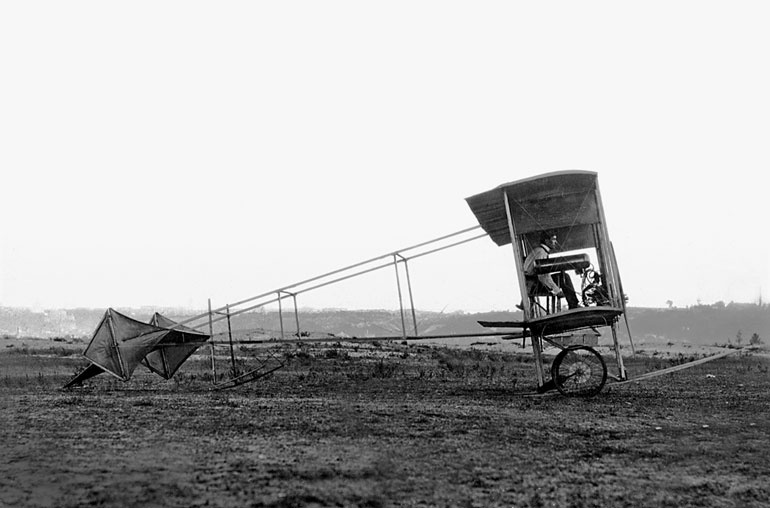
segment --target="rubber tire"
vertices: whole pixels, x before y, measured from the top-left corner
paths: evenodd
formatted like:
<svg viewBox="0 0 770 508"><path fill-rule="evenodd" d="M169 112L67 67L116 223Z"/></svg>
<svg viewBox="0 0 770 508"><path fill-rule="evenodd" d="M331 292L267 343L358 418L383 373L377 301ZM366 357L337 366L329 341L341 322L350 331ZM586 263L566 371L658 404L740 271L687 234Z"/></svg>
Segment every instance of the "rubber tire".
<svg viewBox="0 0 770 508"><path fill-rule="evenodd" d="M559 392L566 396L592 397L598 394L605 385L607 377L607 369L606 364L600 354L590 346L577 345L568 347L559 352L552 365L551 371L552 379Z"/></svg>

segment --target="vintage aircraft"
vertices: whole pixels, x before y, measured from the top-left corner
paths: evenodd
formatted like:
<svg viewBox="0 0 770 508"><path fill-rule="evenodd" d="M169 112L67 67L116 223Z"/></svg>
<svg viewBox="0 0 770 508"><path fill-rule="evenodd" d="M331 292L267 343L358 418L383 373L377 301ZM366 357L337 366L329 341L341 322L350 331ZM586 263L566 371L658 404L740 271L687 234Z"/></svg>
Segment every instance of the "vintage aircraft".
<svg viewBox="0 0 770 508"><path fill-rule="evenodd" d="M296 298L305 293L380 269L394 267L401 314L401 335L366 338L347 337L344 341L416 340L494 336L531 339L539 393L554 389L567 396L591 396L600 392L609 378L619 382L641 380L720 358L735 350L628 379L618 339L618 323L623 316L627 329L626 300L608 231L596 172L572 170L547 173L505 184L465 199L478 221L478 225L214 309L209 301L209 311L176 323L158 314L148 323L142 323L109 308L83 354L92 364L65 386L70 387L104 371L126 382L140 363L168 380L195 350L206 343L210 350L213 388L229 388L258 379L285 365L277 355L269 354L254 367L242 372L236 365L237 348L246 344L277 344L282 342L339 341L340 337L310 338L301 328ZM419 333L409 273L408 261L481 238L490 238L499 246L511 244L521 297L522 321L479 321L488 331L476 333L429 335ZM278 304L280 337L261 340L234 340L230 318L274 303ZM616 369L610 376L603 356L596 350L600 328L610 328ZM285 339L282 300L293 299L296 333ZM548 373L543 367L545 345L559 348ZM409 326L402 294L401 273L405 276L412 322ZM231 366L218 374L217 361L227 357ZM215 333L213 323L226 320L226 329ZM229 348L229 355L216 354L219 348Z"/></svg>
<svg viewBox="0 0 770 508"><path fill-rule="evenodd" d="M625 311L625 300L617 265L608 232L596 173L585 171L560 171L541 175L501 185L491 190L467 198L467 202L484 230L498 246L511 244L522 298L523 321L480 322L484 327L522 329L522 335L531 334L539 391L555 388L567 395L593 395L601 390L607 380L607 368L602 356L590 345L595 343L599 327L611 327L618 380L626 380L626 375L617 335L616 324ZM561 349L551 367L551 379L547 380L541 361L544 342ZM580 281L578 286L572 282L572 274Z"/></svg>

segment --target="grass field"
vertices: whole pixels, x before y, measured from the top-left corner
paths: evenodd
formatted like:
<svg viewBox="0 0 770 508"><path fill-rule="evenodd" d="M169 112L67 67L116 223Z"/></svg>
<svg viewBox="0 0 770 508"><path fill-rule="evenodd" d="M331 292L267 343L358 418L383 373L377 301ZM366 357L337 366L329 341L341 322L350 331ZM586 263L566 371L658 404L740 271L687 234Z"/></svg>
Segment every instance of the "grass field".
<svg viewBox="0 0 770 508"><path fill-rule="evenodd" d="M9 348L0 355L0 506L74 507L79 506L275 506L474 506L643 507L648 506L767 507L770 493L770 361L763 354L736 355L643 382L607 385L600 395L586 400L557 395L534 396L532 355L508 351L385 343L372 346L344 344L281 346L276 352L288 364L270 376L233 389L212 391L207 357L192 358L173 380L165 381L140 368L128 384L103 374L70 391L59 389L84 364L84 359L60 349ZM695 357L648 355L626 360L632 375L664 368ZM241 368L246 368L261 351L240 351Z"/></svg>

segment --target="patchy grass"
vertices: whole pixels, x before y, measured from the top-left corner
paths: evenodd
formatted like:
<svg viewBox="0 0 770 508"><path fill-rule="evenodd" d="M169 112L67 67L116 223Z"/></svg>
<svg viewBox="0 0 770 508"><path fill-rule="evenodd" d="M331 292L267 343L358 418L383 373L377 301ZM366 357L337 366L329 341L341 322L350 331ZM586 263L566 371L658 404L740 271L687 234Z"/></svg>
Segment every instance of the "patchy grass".
<svg viewBox="0 0 770 508"><path fill-rule="evenodd" d="M207 356L193 357L171 382L139 369L128 384L102 374L70 392L57 389L84 363L72 357L0 354L0 427L4 432L0 482L0 505L41 506L373 506L564 506L587 507L730 506L761 507L770 496L767 437L770 433L770 358L737 355L636 384L608 385L598 397L571 400L557 395L533 396L533 361L531 355L381 342L376 348L337 344L278 348L288 365L270 376L232 390L212 391ZM640 373L672 366L671 358L641 357L625 359L630 371ZM254 357L241 352L246 369ZM217 363L221 370L227 365L224 355Z"/></svg>

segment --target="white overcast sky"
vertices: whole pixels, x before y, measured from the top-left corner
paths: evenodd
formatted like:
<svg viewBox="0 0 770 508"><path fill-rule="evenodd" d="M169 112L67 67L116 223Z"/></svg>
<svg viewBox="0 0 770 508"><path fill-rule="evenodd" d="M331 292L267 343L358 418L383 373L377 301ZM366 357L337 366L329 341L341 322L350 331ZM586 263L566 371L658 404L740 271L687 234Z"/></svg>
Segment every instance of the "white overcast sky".
<svg viewBox="0 0 770 508"><path fill-rule="evenodd" d="M515 2L389 1L153 2L57 2L10 1L0 4L0 147L1 195L0 305L29 307L188 306L222 305L477 224L464 198L503 183L549 171L579 169L598 172L609 229L631 306L693 305L697 302L770 300L769 178L770 162L770 5L766 2ZM414 261L410 266L416 308L477 311L511 309L519 300L511 250L484 239ZM398 308L393 270L347 285L332 286L298 302L313 307Z"/></svg>

